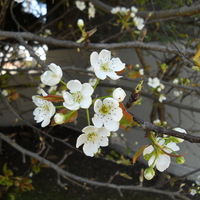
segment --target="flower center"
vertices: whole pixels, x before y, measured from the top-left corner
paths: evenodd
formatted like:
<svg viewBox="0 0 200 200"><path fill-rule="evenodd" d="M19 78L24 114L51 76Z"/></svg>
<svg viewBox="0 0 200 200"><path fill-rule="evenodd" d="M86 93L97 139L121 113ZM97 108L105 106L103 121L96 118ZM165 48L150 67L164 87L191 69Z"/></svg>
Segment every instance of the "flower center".
<svg viewBox="0 0 200 200"><path fill-rule="evenodd" d="M110 111L110 107L103 105L100 110L101 113L105 115L106 113L107 115Z"/></svg>
<svg viewBox="0 0 200 200"><path fill-rule="evenodd" d="M105 72L109 71L110 70L108 66L109 62L107 62L101 65L101 69Z"/></svg>
<svg viewBox="0 0 200 200"><path fill-rule="evenodd" d="M90 133L87 135L87 140L90 141L94 142L97 136L98 135L94 132Z"/></svg>
<svg viewBox="0 0 200 200"><path fill-rule="evenodd" d="M83 98L83 97L80 91L77 92L73 94L72 93L73 99L74 101L78 103L80 103Z"/></svg>
<svg viewBox="0 0 200 200"><path fill-rule="evenodd" d="M57 75L53 73L50 75L54 78L57 78Z"/></svg>

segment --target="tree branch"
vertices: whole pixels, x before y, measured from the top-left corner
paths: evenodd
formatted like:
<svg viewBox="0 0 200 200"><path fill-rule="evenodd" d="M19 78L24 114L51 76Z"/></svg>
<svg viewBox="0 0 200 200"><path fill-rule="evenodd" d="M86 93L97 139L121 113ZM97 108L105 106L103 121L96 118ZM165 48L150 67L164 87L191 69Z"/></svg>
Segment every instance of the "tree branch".
<svg viewBox="0 0 200 200"><path fill-rule="evenodd" d="M4 135L4 134L0 132L0 138L6 142L20 152L36 159L42 163L50 167L56 171L58 173L79 182L85 183L101 187L106 187L114 189L117 189L118 191L123 190L132 190L145 192L149 192L166 195L172 198L177 196L178 197L185 200L189 200L188 198L181 194L180 193L179 191L175 192L164 191L152 188L135 186L131 185L119 185L107 183L96 181L81 177L66 171L60 168L55 164L48 160L42 157L37 154L30 151L20 146L15 142L9 138Z"/></svg>
<svg viewBox="0 0 200 200"><path fill-rule="evenodd" d="M182 49L182 48L178 50L176 48L164 45L161 45L153 43L146 43L138 41L133 41L118 43L106 43L102 44L96 43L88 43L86 47L84 43L77 43L72 41L55 39L50 37L42 37L31 33L21 32L0 31L0 36L1 40L10 38L18 40L20 36L27 40L33 41L37 41L44 44L49 44L53 45L57 47L78 48L93 49L121 49L138 48L145 49L162 52L165 52L173 54L180 54L180 52L184 55L195 55L196 51L191 49Z"/></svg>

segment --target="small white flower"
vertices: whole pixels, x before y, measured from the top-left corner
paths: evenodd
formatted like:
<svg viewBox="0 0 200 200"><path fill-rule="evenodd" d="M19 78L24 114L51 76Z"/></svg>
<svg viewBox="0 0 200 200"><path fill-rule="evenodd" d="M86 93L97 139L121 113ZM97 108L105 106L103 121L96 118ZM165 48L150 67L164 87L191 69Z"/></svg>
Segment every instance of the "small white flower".
<svg viewBox="0 0 200 200"><path fill-rule="evenodd" d="M174 84L178 84L179 80L177 78L173 80L173 82Z"/></svg>
<svg viewBox="0 0 200 200"><path fill-rule="evenodd" d="M195 196L193 195L197 194L197 190L195 189L191 189L190 191L190 195Z"/></svg>
<svg viewBox="0 0 200 200"><path fill-rule="evenodd" d="M80 81L76 80L72 80L67 83L67 87L70 91L70 93L66 91L66 92L63 93L63 97L65 101L62 105L70 110L78 110L80 107L85 109L90 107L89 106L91 105L92 101L92 100L91 96L94 90L90 84L88 83L81 84Z"/></svg>
<svg viewBox="0 0 200 200"><path fill-rule="evenodd" d="M157 125L161 123L162 122L158 119L157 119L152 122L156 125Z"/></svg>
<svg viewBox="0 0 200 200"><path fill-rule="evenodd" d="M99 128L103 126L104 124L105 128L106 128L111 131L117 131L119 128L119 122L121 119L123 115L122 110L119 106L119 102L114 99L109 97L110 98L106 98L102 101L99 99L96 100L94 104L94 108L95 114L93 118L92 119L93 124L97 127Z"/></svg>
<svg viewBox="0 0 200 200"><path fill-rule="evenodd" d="M147 154L151 154L153 151L153 153L149 160L148 161L148 165L151 167L157 166L156 167L160 172L162 172L168 168L170 164L171 160L170 156L166 154L163 152L155 152L155 150L153 146L151 145L146 148L145 148L143 152L143 156L145 156ZM180 148L173 142L169 142L168 144L164 144L165 140L165 139L159 137L156 139L158 143L164 147L163 150L168 153L171 153L173 151L178 151Z"/></svg>
<svg viewBox="0 0 200 200"><path fill-rule="evenodd" d="M183 134L187 134L187 133L184 129L177 127L178 128L174 128L173 130L183 133ZM184 139L178 138L177 139L180 143L184 141Z"/></svg>
<svg viewBox="0 0 200 200"><path fill-rule="evenodd" d="M45 84L46 85L50 86L54 86L59 83L63 75L62 69L57 65L53 63L52 63L49 65L48 66L50 70L48 70L43 73L40 78L41 78L41 82Z"/></svg>
<svg viewBox="0 0 200 200"><path fill-rule="evenodd" d="M33 115L35 116L34 118L38 124L39 123L42 122L41 126L43 127L47 126L50 122L50 119L54 114L56 110L53 104L52 103L52 102L42 99L36 96L32 96L32 99L36 106L39 106L34 110ZM42 89L42 95L45 96L47 95Z"/></svg>
<svg viewBox="0 0 200 200"><path fill-rule="evenodd" d="M182 91L174 91L174 96L179 97L182 93Z"/></svg>
<svg viewBox="0 0 200 200"><path fill-rule="evenodd" d="M113 7L111 10L112 15L113 14L117 14L120 10L120 7L118 5L117 7Z"/></svg>
<svg viewBox="0 0 200 200"><path fill-rule="evenodd" d="M64 114L60 113L56 113L56 115L54 117L55 123L58 124L63 124L65 122L65 118Z"/></svg>
<svg viewBox="0 0 200 200"><path fill-rule="evenodd" d="M89 20L90 18L94 18L95 16L96 11L94 5L90 2L89 1L88 15Z"/></svg>
<svg viewBox="0 0 200 200"><path fill-rule="evenodd" d="M4 90L1 91L3 92L1 92L3 96L6 96L4 97L8 96L8 92L5 88Z"/></svg>
<svg viewBox="0 0 200 200"><path fill-rule="evenodd" d="M88 156L94 156L95 152L96 154L98 150L101 145L103 147L108 146L108 136L110 136L110 131L108 130L104 127L98 128L94 126L87 126L81 131L85 134L82 134L77 138L76 147L77 148L83 144L83 149L84 153Z"/></svg>
<svg viewBox="0 0 200 200"><path fill-rule="evenodd" d="M162 104L163 100L166 100L166 97L162 94L160 94L159 98L159 102L161 102Z"/></svg>
<svg viewBox="0 0 200 200"><path fill-rule="evenodd" d="M93 67L95 75L100 79L103 80L107 77L105 76L107 76L114 80L116 80L120 78L122 76L119 76L115 73L122 70L125 68L125 64L121 62L122 61L118 58L112 58L111 60L111 52L107 50L103 49L99 54L97 52L93 52L90 57L91 66Z"/></svg>
<svg viewBox="0 0 200 200"><path fill-rule="evenodd" d="M76 6L79 10L83 11L86 7L85 2L83 1L75 1Z"/></svg>
<svg viewBox="0 0 200 200"><path fill-rule="evenodd" d="M84 21L82 19L78 19L77 24L78 27L82 28L84 25Z"/></svg>
<svg viewBox="0 0 200 200"><path fill-rule="evenodd" d="M120 11L119 11L121 15L127 15L130 10L130 9L123 7L121 7Z"/></svg>
<svg viewBox="0 0 200 200"><path fill-rule="evenodd" d="M160 84L160 81L157 77L153 78L149 77L148 80L148 85L153 88L157 88Z"/></svg>
<svg viewBox="0 0 200 200"><path fill-rule="evenodd" d="M153 168L148 168L144 171L144 175L145 179L150 180L155 176L155 172Z"/></svg>
<svg viewBox="0 0 200 200"><path fill-rule="evenodd" d="M113 92L112 97L113 95L113 98L119 102L122 102L126 96L126 95L125 91L121 88L116 88Z"/></svg>
<svg viewBox="0 0 200 200"><path fill-rule="evenodd" d="M139 72L139 73L141 76L144 75L144 69L140 69Z"/></svg>
<svg viewBox="0 0 200 200"><path fill-rule="evenodd" d="M138 9L134 6L132 6L131 9L132 12L137 13Z"/></svg>
<svg viewBox="0 0 200 200"><path fill-rule="evenodd" d="M96 78L90 78L89 80L89 84L92 86L94 86L96 84L97 80Z"/></svg>
<svg viewBox="0 0 200 200"><path fill-rule="evenodd" d="M139 30L141 30L144 26L144 20L143 19L139 17L135 17L133 20L133 21L135 25L138 29Z"/></svg>

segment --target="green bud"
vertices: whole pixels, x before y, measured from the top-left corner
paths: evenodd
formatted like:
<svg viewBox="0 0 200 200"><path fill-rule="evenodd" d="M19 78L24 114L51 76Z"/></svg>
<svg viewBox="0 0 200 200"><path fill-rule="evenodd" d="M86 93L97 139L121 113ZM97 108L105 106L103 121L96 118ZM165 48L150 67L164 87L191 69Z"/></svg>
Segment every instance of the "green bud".
<svg viewBox="0 0 200 200"><path fill-rule="evenodd" d="M150 167L151 168L147 168L144 172L144 176L147 180L151 180L155 175L155 173L154 169Z"/></svg>
<svg viewBox="0 0 200 200"><path fill-rule="evenodd" d="M145 154L144 157L145 160L149 160L151 158L152 154Z"/></svg>
<svg viewBox="0 0 200 200"><path fill-rule="evenodd" d="M185 161L184 157L182 156L178 157L176 157L176 162L179 164L183 164Z"/></svg>

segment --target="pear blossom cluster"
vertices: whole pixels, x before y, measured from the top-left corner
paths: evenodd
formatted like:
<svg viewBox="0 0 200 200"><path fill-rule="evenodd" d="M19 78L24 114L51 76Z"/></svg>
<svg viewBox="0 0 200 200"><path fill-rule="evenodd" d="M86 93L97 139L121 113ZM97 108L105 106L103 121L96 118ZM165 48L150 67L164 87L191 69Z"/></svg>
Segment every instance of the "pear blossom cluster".
<svg viewBox="0 0 200 200"><path fill-rule="evenodd" d="M121 73L125 68L125 64L118 58L112 56L109 50L104 49L99 52L92 52L90 56L90 68L88 69L94 77L87 82L83 83L76 79L70 80L66 83L63 80L63 72L60 66L56 65L55 63L51 63L48 68L40 77L42 84L40 84L40 91L41 95L36 95L32 97L33 102L35 103L36 107L33 113L35 119L37 123L41 123L41 127L45 127L51 123L51 125L58 125L75 121L78 115L79 109L85 109L88 124L83 129L76 142L76 149L83 145L83 151L85 155L93 157L98 152L100 148L108 146L109 142L109 137L119 129L124 122L122 122L126 116L122 102L126 97L125 91L120 87L113 89L110 95L103 97L97 97L94 93L96 88L101 80L109 79L116 80L122 78ZM144 172L144 177L148 180L152 179L155 175L155 167L158 171L162 172L170 166L171 157L176 157L176 163L181 164L185 162L184 158L176 153L181 148L176 144L182 142L185 140L170 136L162 137L164 138L158 137L153 133L151 133L151 144L147 146L143 146L141 153L148 162L149 167ZM157 92L164 88L157 77L153 78L150 77L147 84ZM174 128L174 130L184 134L187 134L185 130L181 128ZM166 123L159 120L157 120L153 123L159 125L163 125ZM161 102L166 99L164 95L160 94L159 100ZM49 86L48 94L42 89L46 86ZM63 84L62 91L58 91L60 87L58 84ZM52 103L61 103L57 107ZM92 107L93 113L88 111ZM141 87L142 82L137 88ZM94 115L90 118L91 113Z"/></svg>
<svg viewBox="0 0 200 200"><path fill-rule="evenodd" d="M149 77L148 79L148 83L147 83L152 89L153 87L153 90L159 93L166 87L160 82L160 81L157 77L153 78ZM165 98L164 94L159 94L159 99L158 97L159 102L160 102L162 103L165 99L166 101L166 96Z"/></svg>
<svg viewBox="0 0 200 200"><path fill-rule="evenodd" d="M89 2L88 13L88 18L90 19L95 17L96 10L94 6L91 2ZM86 5L84 1L80 1L79 0L75 1L75 4L77 8L81 11L85 10L87 6Z"/></svg>
<svg viewBox="0 0 200 200"><path fill-rule="evenodd" d="M31 98L37 107L35 109L33 113L36 121L38 123L42 122L41 126L44 127L48 125L53 117L52 123L55 125L69 122L74 114L76 116L78 109L84 109L88 110L93 104L94 115L91 119L93 125L90 124L90 117L89 116L88 126L82 129L83 134L78 137L76 145L77 148L82 145L84 153L88 156L94 156L100 147L108 146L108 139L111 131L117 131L120 126L120 121L124 115L120 104L124 99L126 95L125 91L121 88L116 88L109 97L104 97L93 99L91 98L99 81L108 78L116 80L122 77L116 73L125 69L125 64L118 58L112 58L110 51L103 49L100 53L94 52L90 55L91 69L95 74L97 76L91 82L82 83L78 80L71 80L66 83L62 81L63 73L61 67L53 63L49 64L47 69L40 77L42 84L50 87L48 91L50 94L45 93L43 89L40 89L42 96L36 95ZM66 88L63 92L56 92L58 83L63 83ZM51 102L62 102L62 108L56 112L56 106ZM90 115L88 111L86 115Z"/></svg>
<svg viewBox="0 0 200 200"><path fill-rule="evenodd" d="M149 166L150 167L145 170L144 175L147 180L151 180L155 175L154 166L158 171L162 172L166 170L170 165L171 161L171 157L176 157L176 161L178 164L182 164L186 161L185 160L183 156L176 156L179 155L175 152L180 150L179 146L176 144L182 142L185 140L178 138L172 137L163 137L165 138L158 137L156 138L153 134L151 140L152 140L152 144L143 149L143 153L144 159L148 160L148 164ZM181 128L174 128L174 130L181 132L184 134L186 134L185 130Z"/></svg>
<svg viewBox="0 0 200 200"><path fill-rule="evenodd" d="M132 19L133 24L137 27L138 30L142 30L145 25L144 24L144 19L139 17L136 17L136 14L138 10L135 6L130 7L132 8L127 8L118 6L117 7L113 7L111 10L112 15L113 14L116 14L121 18L120 16L125 16L130 15L130 16Z"/></svg>

